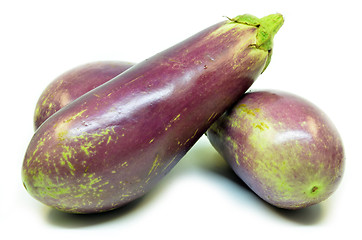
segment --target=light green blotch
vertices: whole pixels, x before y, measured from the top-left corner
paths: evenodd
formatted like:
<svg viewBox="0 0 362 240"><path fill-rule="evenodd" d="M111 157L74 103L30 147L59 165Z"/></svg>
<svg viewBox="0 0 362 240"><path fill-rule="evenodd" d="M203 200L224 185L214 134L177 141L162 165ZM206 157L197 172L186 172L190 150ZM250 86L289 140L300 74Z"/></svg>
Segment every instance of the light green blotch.
<svg viewBox="0 0 362 240"><path fill-rule="evenodd" d="M37 106L35 110L34 117L34 119L38 119L40 114L40 106Z"/></svg>
<svg viewBox="0 0 362 240"><path fill-rule="evenodd" d="M81 149L88 157L91 153L92 152L88 149L94 148L93 144L91 143L93 142L88 142L84 143L84 144L80 146Z"/></svg>
<svg viewBox="0 0 362 240"><path fill-rule="evenodd" d="M260 108L251 108L245 104L241 104L235 107L233 114L228 119L228 124L230 124L232 128L236 128L240 131L248 135L247 142L244 144L248 151L242 151L242 159L237 158L241 153L235 152L235 158L237 162L243 161L243 165L248 165L257 177L271 186L277 186L279 192L287 192L291 190L291 186L289 186L286 176L288 169L286 160L282 160L279 158L288 159L288 157L296 157L297 154L286 151L281 151L275 152L273 141L277 132L269 121L264 115ZM229 140L236 149L237 143L230 140ZM255 151L250 151L251 148Z"/></svg>
<svg viewBox="0 0 362 240"><path fill-rule="evenodd" d="M234 160L238 166L240 166L239 157L239 153L240 155L239 150L240 146L239 145L235 140L230 137L231 136L226 135L224 140L230 145L232 149L230 149L233 154L234 158Z"/></svg>
<svg viewBox="0 0 362 240"><path fill-rule="evenodd" d="M45 143L47 137L46 136L38 140L36 147L32 153L26 160L27 166L29 166L31 161L39 161L39 157L35 157L34 159L34 157L39 150Z"/></svg>
<svg viewBox="0 0 362 240"><path fill-rule="evenodd" d="M238 116L242 116L243 115L250 118L254 117L262 110L259 108L251 108L247 106L249 105L243 104L239 104L236 108L235 110Z"/></svg>
<svg viewBox="0 0 362 240"><path fill-rule="evenodd" d="M50 156L49 152L45 152L44 155L45 157L45 161L48 162L49 162Z"/></svg>
<svg viewBox="0 0 362 240"><path fill-rule="evenodd" d="M45 97L42 103L42 106L45 106L47 102L48 98Z"/></svg>
<svg viewBox="0 0 362 240"><path fill-rule="evenodd" d="M258 119L258 121L249 122L252 127L251 133L248 139L248 143L252 149L256 149L252 152L253 156L247 156L248 158L253 159L254 170L257 176L270 186L276 187L276 190L282 193L286 193L292 191L292 186L289 185L290 180L291 168L298 167L298 154L301 149L296 149L292 152L288 146L284 148L285 150L279 148L274 145L274 141L277 131L273 128L272 124L267 124L263 122L265 124L260 124ZM266 126L268 127L261 127Z"/></svg>
<svg viewBox="0 0 362 240"><path fill-rule="evenodd" d="M70 147L65 145L62 146L63 149L62 156L65 161L69 161L67 160L72 157L72 153Z"/></svg>
<svg viewBox="0 0 362 240"><path fill-rule="evenodd" d="M67 194L71 192L71 188L69 186L65 186L65 184L58 184L53 182L47 174L39 170L35 171L31 171L29 172L30 176L32 179L32 185L27 184L29 176L25 172L24 176L25 176L23 180L27 188L27 189L31 194L40 198L45 198L43 197L48 196L55 199L61 199L63 194Z"/></svg>
<svg viewBox="0 0 362 240"><path fill-rule="evenodd" d="M148 176L154 171L157 169L160 164L159 161L159 154L157 154L155 158L152 166L150 170L149 171Z"/></svg>
<svg viewBox="0 0 362 240"><path fill-rule="evenodd" d="M68 147L70 146L63 145L62 148L63 150L61 154L62 156L60 162L63 166L67 163L68 166L71 171L70 171L73 176L74 174L75 168L73 164L71 163L73 151L75 154L77 153L74 148Z"/></svg>
<svg viewBox="0 0 362 240"><path fill-rule="evenodd" d="M250 121L254 121L256 116L260 111L260 109L258 108L253 108L255 109L250 108L245 104L240 104L235 107L231 116L226 116L228 123L233 128L237 128L241 129L245 128L240 123L240 121L245 119Z"/></svg>
<svg viewBox="0 0 362 240"><path fill-rule="evenodd" d="M67 119L62 122L64 123L68 123L72 121L81 116L82 116L82 114L86 111L88 110L86 109L83 110L77 113L72 116L71 116Z"/></svg>
<svg viewBox="0 0 362 240"><path fill-rule="evenodd" d="M84 195L88 195L91 197L101 197L101 193L105 190L101 188L109 184L109 181L107 181L103 183L101 183L102 179L101 177L95 177L95 174L89 174L87 177L86 174L83 176L85 178L87 182L84 184L79 184L79 194L78 194L74 196L78 198L86 196ZM102 201L104 200L99 200Z"/></svg>
<svg viewBox="0 0 362 240"><path fill-rule="evenodd" d="M109 135L107 142L108 145L112 139L111 135L110 137Z"/></svg>
<svg viewBox="0 0 362 240"><path fill-rule="evenodd" d="M152 173L159 167L161 163L159 161L159 154L157 154L155 158L151 168L148 173L148 177L149 176L146 180L145 182L148 183L151 178L150 176L151 174ZM157 175L157 172L154 174Z"/></svg>
<svg viewBox="0 0 362 240"><path fill-rule="evenodd" d="M116 141L119 137L113 138L112 137L111 133L115 133L114 126L113 127L109 127L93 133L85 132L81 135L73 136L72 139L76 142L81 141L79 140L86 141L86 142L82 147L82 149L88 156L90 152L87 150L95 144L101 145L105 141L108 145L112 140Z"/></svg>
<svg viewBox="0 0 362 240"><path fill-rule="evenodd" d="M64 130L58 133L58 138L60 141L64 141L65 140L65 136L69 133L68 132L67 130Z"/></svg>
<svg viewBox="0 0 362 240"><path fill-rule="evenodd" d="M259 117L259 114L262 114L260 108L250 108L245 104L239 104L239 105L235 107L234 113L236 116L232 115L231 117L228 117L229 124L230 124L232 128L238 128L246 132L249 130L249 126L247 126L244 124L240 124L240 121L250 121L253 129L258 129L261 131L265 131L263 130L269 129L269 125L270 125L266 119L265 120L261 117Z"/></svg>
<svg viewBox="0 0 362 240"><path fill-rule="evenodd" d="M301 156L306 155L311 155L312 153L305 152L306 150L299 142L298 140L283 143L283 147L273 145L275 144L274 140L278 132L270 124L268 128L262 131L255 127L249 139L249 143L252 148L256 149L256 153L253 157L254 169L257 178L267 185L269 189L273 189L278 195L280 201L300 200L303 194L310 198L318 197L322 193L325 191L324 185L326 185L322 172L323 166L316 166L310 162L306 162L304 159L300 159ZM295 178L295 173L298 177L298 179Z"/></svg>
<svg viewBox="0 0 362 240"><path fill-rule="evenodd" d="M102 181L101 177L99 177L93 178L94 174L90 174L88 177L89 179L87 183L85 184L80 184L79 186L80 188L89 190L90 189L94 189L93 185L98 183Z"/></svg>

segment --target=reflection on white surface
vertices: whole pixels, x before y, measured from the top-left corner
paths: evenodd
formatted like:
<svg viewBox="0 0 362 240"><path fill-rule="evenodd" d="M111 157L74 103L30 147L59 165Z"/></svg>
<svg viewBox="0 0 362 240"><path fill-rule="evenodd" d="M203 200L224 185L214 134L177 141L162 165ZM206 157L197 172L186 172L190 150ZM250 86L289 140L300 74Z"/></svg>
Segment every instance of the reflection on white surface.
<svg viewBox="0 0 362 240"><path fill-rule="evenodd" d="M308 133L304 131L298 130L290 130L281 133L276 136L276 143L280 144L283 143L290 141L303 140L311 140L312 138L312 136Z"/></svg>

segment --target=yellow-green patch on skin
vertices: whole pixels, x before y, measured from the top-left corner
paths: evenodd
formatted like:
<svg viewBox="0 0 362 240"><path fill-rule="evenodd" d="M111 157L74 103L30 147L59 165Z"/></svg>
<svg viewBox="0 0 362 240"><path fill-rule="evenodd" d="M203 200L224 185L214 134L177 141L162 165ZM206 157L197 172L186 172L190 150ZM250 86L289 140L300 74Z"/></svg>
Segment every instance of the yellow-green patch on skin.
<svg viewBox="0 0 362 240"><path fill-rule="evenodd" d="M60 141L64 141L65 140L65 136L69 133L68 132L67 130L63 130L63 131L58 132L58 138Z"/></svg>
<svg viewBox="0 0 362 240"><path fill-rule="evenodd" d="M86 109L83 110L74 115L70 117L66 120L64 120L65 123L69 122L81 116L82 116L82 114L86 111L88 110Z"/></svg>
<svg viewBox="0 0 362 240"><path fill-rule="evenodd" d="M159 154L157 154L155 158L152 166L148 174L148 176L154 171L157 169L160 164L159 159Z"/></svg>
<svg viewBox="0 0 362 240"><path fill-rule="evenodd" d="M230 144L232 147L232 151L234 155L234 159L237 165L240 166L239 157L239 149L240 147L237 142L233 140L230 136L227 136L225 140L230 143Z"/></svg>
<svg viewBox="0 0 362 240"><path fill-rule="evenodd" d="M232 159L237 165L246 167L253 172L251 175L262 182L267 183L269 187L274 188L281 193L290 191L292 189L288 184L288 179L284 179L286 169L285 164L280 164L280 159L275 159L275 152L271 141L276 133L273 127L263 116L263 114L259 108L251 108L245 104L239 104L234 109L232 115L224 116L224 122L226 121L227 126L235 131L242 133L247 133L248 137L245 142L237 142L228 134L222 130L216 127L217 133L218 135L223 137L223 141L229 146L229 152L232 153ZM255 151L242 151L242 149L255 149ZM279 152L277 155L282 157L284 153ZM291 153L286 153L286 157L290 156Z"/></svg>
<svg viewBox="0 0 362 240"><path fill-rule="evenodd" d="M61 141L65 140L66 137L68 133L68 130L70 122L81 116L88 109L85 109L72 116L61 122L54 125L53 127L55 130L55 135L59 137L57 138Z"/></svg>
<svg viewBox="0 0 362 240"><path fill-rule="evenodd" d="M49 178L48 174L44 173L40 170L34 170L29 172L30 174L23 172L23 181L26 188L30 193L36 197L42 198L45 196L49 196L55 199L59 199L62 195L67 194L71 192L71 188L69 186L65 186L65 184L59 184L55 183ZM25 184L31 180L33 188L29 188L29 185ZM28 179L30 175L32 180Z"/></svg>
<svg viewBox="0 0 362 240"><path fill-rule="evenodd" d="M159 154L157 154L152 165L151 169L149 171L147 177L148 175L148 177L145 182L146 183L147 183L151 180L151 176L150 176L154 171L156 176L157 174L157 172L155 172L157 169L161 164L161 162L159 160Z"/></svg>
<svg viewBox="0 0 362 240"><path fill-rule="evenodd" d="M45 161L48 162L50 157L50 156L49 152L45 152L44 154L45 158Z"/></svg>
<svg viewBox="0 0 362 240"><path fill-rule="evenodd" d="M42 102L42 106L45 106L48 100L49 99L45 97L43 101Z"/></svg>
<svg viewBox="0 0 362 240"><path fill-rule="evenodd" d="M68 167L69 167L70 171L71 174L74 175L74 171L76 170L71 160L72 160L73 154L76 154L77 152L74 148L64 145L62 147L63 150L61 154L62 156L62 157L60 161L61 165L65 165L66 162Z"/></svg>
<svg viewBox="0 0 362 240"><path fill-rule="evenodd" d="M35 122L38 118L39 120L40 114L40 106L37 106L35 110L34 117Z"/></svg>
<svg viewBox="0 0 362 240"><path fill-rule="evenodd" d="M90 156L91 152L91 150L89 149L94 148L93 144L90 142L86 142L86 143L80 146L81 150L88 156Z"/></svg>
<svg viewBox="0 0 362 240"><path fill-rule="evenodd" d="M178 118L182 115L180 114L179 114L172 120L175 121L178 119L180 119Z"/></svg>
<svg viewBox="0 0 362 240"><path fill-rule="evenodd" d="M176 117L171 120L165 128L165 132L166 131L171 127L172 127L173 123L178 120L181 115L182 114L178 114Z"/></svg>
<svg viewBox="0 0 362 240"><path fill-rule="evenodd" d="M112 139L111 134L114 133L115 133L114 126L110 127L108 127L104 129L102 129L96 132L92 133L88 132L84 132L83 134L70 137L76 141L76 142L80 140L91 141L98 142L99 144L106 140L107 138L107 143L109 143ZM117 138L118 140L118 137Z"/></svg>
<svg viewBox="0 0 362 240"><path fill-rule="evenodd" d="M46 138L47 139L46 135L45 137L41 138L37 143L36 147L33 152L31 156L29 156L26 160L27 166L29 167L30 162L33 161L38 161L38 157L33 158L39 150L40 150L42 146L44 146Z"/></svg>
<svg viewBox="0 0 362 240"><path fill-rule="evenodd" d="M282 147L275 142L276 136L279 133L260 110L250 109L245 105L238 108L237 119L244 118L243 124L231 122L232 125L242 129L240 131L248 131L248 136L245 148L256 149L253 151L243 152L243 165L249 167L252 172L253 177L264 184L264 189L272 189L274 197L281 201L287 202L300 199L303 194L308 198L317 197L326 190L322 187L326 185L322 173L315 169L324 169L320 166L315 166L309 162L305 163L300 157L313 154L304 151L311 151L306 150L298 140L291 142L283 143ZM235 157L235 161L240 161L240 159ZM300 171L306 171L305 175ZM278 127L281 124L277 123ZM308 173L313 171L313 174Z"/></svg>
<svg viewBox="0 0 362 240"><path fill-rule="evenodd" d="M67 146L63 145L62 147L63 149L62 156L65 161L69 161L67 160L72 157L72 152L69 146Z"/></svg>
<svg viewBox="0 0 362 240"><path fill-rule="evenodd" d="M105 181L104 183L100 183L102 182L102 178L100 177L96 177L95 174L89 174L85 173L83 179L86 181L83 183L78 185L79 187L78 193L79 192L84 196L85 194L89 194L91 192L95 193L96 192L102 192L104 191L100 191L102 187L109 184L109 181Z"/></svg>
<svg viewBox="0 0 362 240"><path fill-rule="evenodd" d="M263 131L270 128L269 127L265 122L259 122L257 123L253 123L253 127L256 128L257 128L261 131Z"/></svg>

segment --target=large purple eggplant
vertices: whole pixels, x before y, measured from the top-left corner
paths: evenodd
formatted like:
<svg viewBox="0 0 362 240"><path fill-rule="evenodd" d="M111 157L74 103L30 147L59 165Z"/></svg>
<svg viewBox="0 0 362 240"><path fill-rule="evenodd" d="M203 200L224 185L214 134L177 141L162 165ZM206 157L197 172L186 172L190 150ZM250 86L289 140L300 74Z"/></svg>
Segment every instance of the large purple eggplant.
<svg viewBox="0 0 362 240"><path fill-rule="evenodd" d="M22 171L23 183L28 192L36 199L59 210L76 213L91 213L111 210L138 198L148 192L157 182L163 178L205 132L213 122L245 92L266 67L271 57L273 37L283 23L281 14L273 14L260 19L249 15L243 15L219 23L204 30L176 45L136 65L104 84L85 94L50 117L36 131L26 151Z"/></svg>
<svg viewBox="0 0 362 240"><path fill-rule="evenodd" d="M84 94L93 89L115 77L132 66L133 64L120 61L98 61L81 65L70 70L62 74L51 82L42 93L38 100L34 116L34 128L36 129L48 118L60 109Z"/></svg>
<svg viewBox="0 0 362 240"><path fill-rule="evenodd" d="M208 129L207 135L211 143L230 165L237 175L260 197L271 204L280 208L291 209L303 208L320 202L328 198L337 188L341 181L344 170L345 156L341 138L337 130L325 113L305 99L289 93L268 90L270 91L256 91L246 94Z"/></svg>

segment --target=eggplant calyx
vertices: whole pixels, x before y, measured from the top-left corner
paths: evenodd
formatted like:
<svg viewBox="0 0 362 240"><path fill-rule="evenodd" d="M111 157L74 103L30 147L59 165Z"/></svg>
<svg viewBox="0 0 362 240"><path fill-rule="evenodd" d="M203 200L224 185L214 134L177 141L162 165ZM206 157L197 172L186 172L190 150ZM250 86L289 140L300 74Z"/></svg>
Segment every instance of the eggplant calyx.
<svg viewBox="0 0 362 240"><path fill-rule="evenodd" d="M272 14L267 16L260 19L260 24L256 38L257 38L257 40L256 44L259 49L264 49L262 50L268 51L272 50L273 44L273 39L275 35L281 27L283 25L284 21L283 16L280 14Z"/></svg>
<svg viewBox="0 0 362 240"><path fill-rule="evenodd" d="M282 14L276 13L278 14L272 14L259 19L259 18L249 14L240 15L232 19L228 18L230 21L251 26L258 28L256 36L256 41L254 46L259 49L267 51L271 51L273 44L273 39L275 35L281 27L283 25L284 21Z"/></svg>
<svg viewBox="0 0 362 240"><path fill-rule="evenodd" d="M284 19L282 15L278 13L276 14L272 14L259 19L259 18L249 14L240 15L236 17L228 20L233 22L255 27L258 28L256 35L256 39L255 43L250 46L260 50L268 51L268 57L265 66L262 72L266 69L269 64L271 60L272 51L273 45L273 39L275 35L284 23Z"/></svg>

